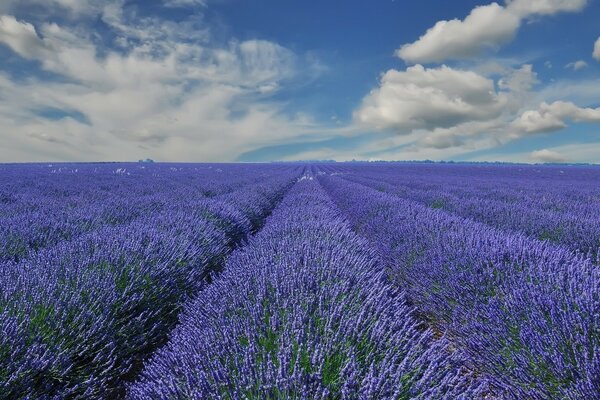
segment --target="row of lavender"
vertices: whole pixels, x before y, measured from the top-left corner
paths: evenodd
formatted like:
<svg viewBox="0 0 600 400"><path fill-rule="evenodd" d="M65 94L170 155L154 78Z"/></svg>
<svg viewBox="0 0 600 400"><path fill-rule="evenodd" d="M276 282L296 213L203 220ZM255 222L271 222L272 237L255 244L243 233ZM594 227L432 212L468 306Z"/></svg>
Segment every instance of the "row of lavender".
<svg viewBox="0 0 600 400"><path fill-rule="evenodd" d="M220 268L224 259L234 246L259 227L262 221L301 172L302 167L254 167L244 172L238 166L230 177L240 189L234 190L234 185L223 184L219 195L209 198L200 196L205 187L216 187L217 178L212 182L196 176L196 167L148 166L149 172L127 175L121 172L129 166L118 166L119 174L93 176L92 166L77 166L77 173L88 167L85 177L72 180L33 172L29 179L44 180L31 185L60 188L64 184L64 191L81 193L79 200L93 213L94 207L107 209L102 193L94 193L93 185L99 180L109 187L108 192L128 206L132 213L118 223L104 221L89 229L75 231L67 238L54 239L27 252L26 256L0 263L0 392L4 398L114 398L122 393L127 381L133 379L141 367L144 359L164 343L177 318L182 304L202 287L209 271ZM79 213L63 210L68 224L79 220ZM154 192L139 202L136 188ZM226 174L227 166L221 166L219 174ZM64 202L72 201L72 196L65 195ZM161 207L148 207L157 202Z"/></svg>
<svg viewBox="0 0 600 400"><path fill-rule="evenodd" d="M181 206L188 199L222 195L242 186L258 182L274 172L273 168L254 168L250 170L239 165L220 166L207 164L195 165L164 164L147 166L134 164L87 164L31 165L20 166L1 166L0 171L0 261L17 261L40 249L100 228L107 225L118 225L128 223L141 216L159 212L177 204Z"/></svg>
<svg viewBox="0 0 600 400"><path fill-rule="evenodd" d="M399 286L406 288L408 295L422 315L448 334L453 343L465 351L476 370L489 374L493 385L503 398L564 399L600 399L600 269L596 261L581 254L575 254L567 248L526 236L521 233L501 230L363 185L351 182L354 178L347 171L330 170L328 174L321 168L319 179L339 206L350 219L355 230L371 240L385 258Z"/></svg>
<svg viewBox="0 0 600 400"><path fill-rule="evenodd" d="M462 366L462 356L450 349L445 339L435 339L433 333L417 321L402 292L389 283L379 258L366 241L358 237L320 186L311 176L305 176L291 190L250 243L232 254L222 275L185 307L181 322L172 335L168 344L155 355L142 374L141 379L129 388L128 397L134 399L447 399L476 399L487 395L486 384Z"/></svg>
<svg viewBox="0 0 600 400"><path fill-rule="evenodd" d="M327 172L340 173L346 179L409 199L502 229L522 232L529 236L567 246L572 249L595 255L600 247L600 170L596 167L525 166L439 165L406 165L397 166L353 166L331 169Z"/></svg>

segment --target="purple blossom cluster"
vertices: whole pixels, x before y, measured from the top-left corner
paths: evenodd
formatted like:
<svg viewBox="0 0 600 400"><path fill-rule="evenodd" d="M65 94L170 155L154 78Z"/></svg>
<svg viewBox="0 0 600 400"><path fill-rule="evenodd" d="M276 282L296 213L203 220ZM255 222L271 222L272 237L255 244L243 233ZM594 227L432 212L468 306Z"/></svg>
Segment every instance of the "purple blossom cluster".
<svg viewBox="0 0 600 400"><path fill-rule="evenodd" d="M404 198L354 182L351 171L330 170L321 172L319 179L340 208L348 216L357 232L368 238L385 258L399 286L406 289L408 298L414 303L421 316L448 333L448 338L459 348L463 349L477 370L486 372L501 398L528 399L600 399L600 271L598 259L572 251L566 247L529 237L518 231L503 230ZM397 167L396 174L401 175L404 169Z"/></svg>
<svg viewBox="0 0 600 400"><path fill-rule="evenodd" d="M220 270L227 254L259 226L302 171L299 167L260 167L244 172L234 165L236 185L211 183L205 171L198 179L195 167L145 167L151 170L131 176L120 174L107 176L105 164L96 178L90 169L84 179L60 178L37 170L22 172L32 180L23 179L32 191L42 187L64 187L64 191L25 205L19 202L20 191L2 206L6 221L11 220L9 209L11 204L25 219L30 208L36 209L34 219L38 224L26 232L20 222L5 228L5 232L18 233L27 244L47 226L53 227L59 221L69 228L85 219L87 209L94 217L110 210L111 201L103 202L102 190L126 208L117 211L125 217L116 221L103 219L96 225L80 230L70 230L72 235L53 239L40 246L28 246L28 251L17 258L7 257L0 265L0 398L113 398L123 396L125 383L133 379L142 367L144 359L165 342L183 304L205 285L209 273ZM202 194L207 186L213 191L210 197ZM71 212L65 203L78 203ZM120 164L118 170L130 167ZM222 171L211 174L219 177ZM50 215L45 221L41 215Z"/></svg>
<svg viewBox="0 0 600 400"><path fill-rule="evenodd" d="M459 165L408 165L400 167L346 167L342 178L439 209L509 231L518 231L532 237L568 247L595 256L600 248L600 171L595 167L574 167L554 166L538 167L516 166L469 166Z"/></svg>
<svg viewBox="0 0 600 400"><path fill-rule="evenodd" d="M60 164L63 166L50 165L5 166L0 169L0 261L17 261L42 248L75 238L82 234L109 225L114 226L128 223L141 216L156 213L177 204L182 208L188 200L224 195L238 189L242 186L260 182L274 171L255 169L245 172L237 165L231 165L225 168L214 165L174 165L164 164L141 167L135 164ZM115 170L124 172L116 175Z"/></svg>
<svg viewBox="0 0 600 400"><path fill-rule="evenodd" d="M311 175L306 175L294 186L268 219L263 229L244 246L231 255L222 274L185 307L180 323L165 346L148 363L139 380L129 388L127 397L133 399L481 399L488 393L485 379L474 374L463 365L464 359L460 352L452 350L446 338L438 337L416 318L402 291L389 282L379 258L369 243L355 234L331 200Z"/></svg>
<svg viewBox="0 0 600 400"><path fill-rule="evenodd" d="M600 172L596 167L423 164L120 164L0 165L0 399L535 399L600 399Z"/></svg>

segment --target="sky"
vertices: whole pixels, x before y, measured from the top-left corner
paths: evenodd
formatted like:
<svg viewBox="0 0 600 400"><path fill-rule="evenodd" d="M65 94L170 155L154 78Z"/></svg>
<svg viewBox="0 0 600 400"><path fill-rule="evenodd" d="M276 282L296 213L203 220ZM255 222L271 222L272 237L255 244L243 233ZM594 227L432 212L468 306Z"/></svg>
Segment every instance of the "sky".
<svg viewBox="0 0 600 400"><path fill-rule="evenodd" d="M600 0L507 0L503 2L422 0L259 0L0 0L0 162L57 161L132 161L148 158L158 161L207 162L301 160L425 160L600 163Z"/></svg>

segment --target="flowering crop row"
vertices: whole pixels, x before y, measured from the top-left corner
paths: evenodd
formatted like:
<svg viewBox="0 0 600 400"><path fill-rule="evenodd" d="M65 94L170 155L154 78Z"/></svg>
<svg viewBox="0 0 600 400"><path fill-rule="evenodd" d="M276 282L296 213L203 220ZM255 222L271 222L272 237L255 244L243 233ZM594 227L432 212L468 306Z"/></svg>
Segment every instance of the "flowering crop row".
<svg viewBox="0 0 600 400"><path fill-rule="evenodd" d="M594 169L570 168L565 171L556 167L547 167L537 170L532 167L517 166L489 167L457 165L453 166L408 166L397 167L361 168L345 168L344 178L383 191L409 199L502 229L522 232L532 237L569 247L594 256L600 248L600 195L598 191L600 174L594 174Z"/></svg>
<svg viewBox="0 0 600 400"><path fill-rule="evenodd" d="M319 178L340 208L344 211L358 232L371 240L386 257L393 274L422 314L448 333L453 342L466 351L479 370L487 372L506 398L558 399L587 399L600 398L600 268L590 259L549 243L533 239L516 232L509 233L408 200L333 176L323 174Z"/></svg>
<svg viewBox="0 0 600 400"><path fill-rule="evenodd" d="M135 377L146 357L166 340L168 334L176 323L181 304L201 289L209 272L220 268L223 261L232 248L258 227L299 173L298 169L290 168L282 172L271 171L271 176L260 183L242 186L239 190L212 198L188 198L164 207L158 212L141 215L127 223L103 226L73 238L39 250L18 262L3 262L0 267L0 398L114 398L122 394L125 383ZM184 193L168 193L169 198L175 198Z"/></svg>
<svg viewBox="0 0 600 400"><path fill-rule="evenodd" d="M486 385L463 367L460 353L451 352L445 339L438 339L416 319L402 292L388 282L378 257L365 241L352 232L348 224L317 182L309 176L295 185L267 221L264 227L247 245L232 254L222 275L187 305L180 322L167 345L153 357L137 382L129 388L128 397L132 399L162 399L171 398L204 399L474 399L486 394Z"/></svg>
<svg viewBox="0 0 600 400"><path fill-rule="evenodd" d="M243 172L238 165L225 168L200 168L191 166L179 167L174 171L167 165L140 167L136 165L116 168L114 164L90 165L75 164L68 170L77 172L54 174L47 173L50 167L37 165L22 167L14 167L0 175L0 261L18 261L43 248L75 238L85 233L110 225L115 226L128 223L140 217L179 207L185 207L188 200L227 194L246 185L257 183L278 171L272 168L255 168ZM116 169L123 170L132 169L133 175L119 176L109 173Z"/></svg>
<svg viewBox="0 0 600 400"><path fill-rule="evenodd" d="M58 164L0 165L0 399L206 399L570 399L600 399L600 258L598 254L600 197L598 170L591 167L562 167L387 164L253 165L139 163L135 164Z"/></svg>

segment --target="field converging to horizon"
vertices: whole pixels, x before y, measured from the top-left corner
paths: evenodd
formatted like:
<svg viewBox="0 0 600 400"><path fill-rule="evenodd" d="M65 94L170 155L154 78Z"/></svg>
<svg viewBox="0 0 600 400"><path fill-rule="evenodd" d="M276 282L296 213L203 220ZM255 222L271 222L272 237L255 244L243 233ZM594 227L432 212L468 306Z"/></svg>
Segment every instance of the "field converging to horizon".
<svg viewBox="0 0 600 400"><path fill-rule="evenodd" d="M107 163L103 164L29 164L0 166L0 397L7 399L119 398L138 399L593 399L599 396L600 324L600 171L597 166L557 166L378 163L197 164Z"/></svg>
<svg viewBox="0 0 600 400"><path fill-rule="evenodd" d="M600 400L600 0L0 0L0 400Z"/></svg>

